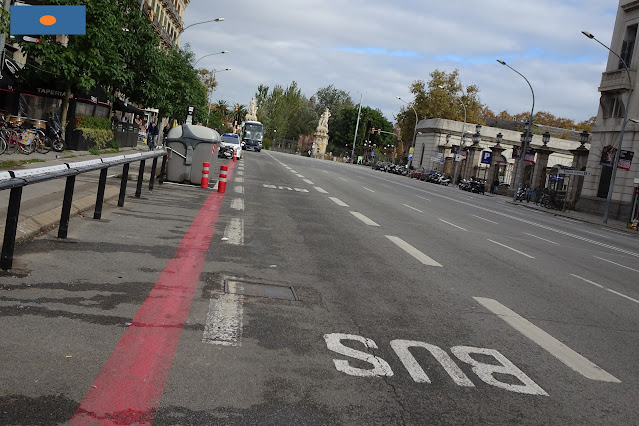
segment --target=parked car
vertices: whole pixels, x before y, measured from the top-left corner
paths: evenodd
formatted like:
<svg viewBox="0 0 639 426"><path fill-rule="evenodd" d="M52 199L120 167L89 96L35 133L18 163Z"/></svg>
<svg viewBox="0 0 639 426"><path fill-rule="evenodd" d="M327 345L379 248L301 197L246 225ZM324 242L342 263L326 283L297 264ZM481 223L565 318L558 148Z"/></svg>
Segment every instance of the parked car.
<svg viewBox="0 0 639 426"><path fill-rule="evenodd" d="M229 148L237 152L238 159L242 158L242 148L239 135L230 133L223 133L220 138L220 147L218 157L224 156L223 151L226 152L228 148Z"/></svg>

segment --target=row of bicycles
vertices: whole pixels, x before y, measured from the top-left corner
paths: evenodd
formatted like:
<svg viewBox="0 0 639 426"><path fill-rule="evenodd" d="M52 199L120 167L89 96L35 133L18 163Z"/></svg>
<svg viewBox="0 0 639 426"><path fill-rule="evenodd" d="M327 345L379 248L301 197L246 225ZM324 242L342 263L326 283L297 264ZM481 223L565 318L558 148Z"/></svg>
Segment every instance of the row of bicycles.
<svg viewBox="0 0 639 426"><path fill-rule="evenodd" d="M16 153L31 154L35 152L46 153L52 150L59 152L63 150L64 146L61 134L61 126L57 115L53 115L43 128L36 124L30 123L23 118L12 117L8 119L4 115L0 115L0 154L12 154Z"/></svg>

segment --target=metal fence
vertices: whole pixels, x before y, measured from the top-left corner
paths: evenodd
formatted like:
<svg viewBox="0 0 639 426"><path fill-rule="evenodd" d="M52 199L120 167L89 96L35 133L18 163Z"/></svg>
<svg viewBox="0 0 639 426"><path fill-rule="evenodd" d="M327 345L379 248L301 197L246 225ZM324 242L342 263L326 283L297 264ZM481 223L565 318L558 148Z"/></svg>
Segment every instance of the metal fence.
<svg viewBox="0 0 639 426"><path fill-rule="evenodd" d="M12 265L23 187L50 180L66 177L66 183L58 232L58 238L66 239L67 237L76 176L83 173L100 170L100 176L98 185L94 215L94 219L101 219L108 168L123 165L118 204L119 208L124 206L130 164L134 162L140 162L135 197L140 198L146 160L153 160L149 190L153 189L158 160L162 156L161 170L159 177L159 184L163 184L164 175L166 170L167 154L165 150L146 153L141 153L70 163L47 167L14 171L0 172L0 190L11 190L7 213L3 244L0 259L0 269L5 270L11 269Z"/></svg>

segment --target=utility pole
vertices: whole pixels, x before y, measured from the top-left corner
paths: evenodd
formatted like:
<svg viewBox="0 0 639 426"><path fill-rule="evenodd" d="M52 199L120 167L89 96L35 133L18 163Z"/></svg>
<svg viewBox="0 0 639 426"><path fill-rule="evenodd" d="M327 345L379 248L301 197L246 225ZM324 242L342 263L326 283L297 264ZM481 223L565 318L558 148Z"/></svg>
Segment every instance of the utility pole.
<svg viewBox="0 0 639 426"><path fill-rule="evenodd" d="M354 139L352 149L351 159L351 163L353 163L354 157L354 153L357 136L358 129L360 118L363 95L364 94L360 93L360 101L359 105L357 121L356 126Z"/></svg>

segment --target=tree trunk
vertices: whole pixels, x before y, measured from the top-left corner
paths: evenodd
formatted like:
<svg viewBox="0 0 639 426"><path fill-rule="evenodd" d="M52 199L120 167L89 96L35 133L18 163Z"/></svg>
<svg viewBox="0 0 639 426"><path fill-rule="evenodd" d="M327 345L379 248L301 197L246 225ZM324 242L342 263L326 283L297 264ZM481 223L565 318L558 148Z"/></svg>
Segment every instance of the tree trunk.
<svg viewBox="0 0 639 426"><path fill-rule="evenodd" d="M62 105L62 109L60 121L62 127L63 137L64 139L66 131L67 113L68 115L69 102L71 94L71 86L70 82L67 82L65 94Z"/></svg>

